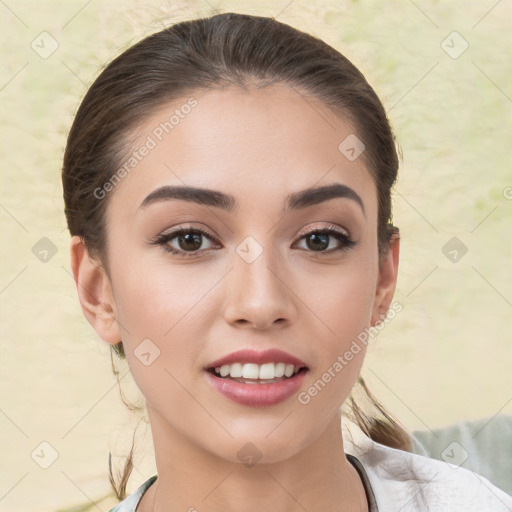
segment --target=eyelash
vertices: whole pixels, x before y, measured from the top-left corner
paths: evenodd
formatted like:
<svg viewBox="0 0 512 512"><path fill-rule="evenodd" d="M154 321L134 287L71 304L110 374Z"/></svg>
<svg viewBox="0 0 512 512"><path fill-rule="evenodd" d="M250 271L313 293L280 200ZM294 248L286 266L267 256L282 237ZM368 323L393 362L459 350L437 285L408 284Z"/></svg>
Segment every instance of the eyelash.
<svg viewBox="0 0 512 512"><path fill-rule="evenodd" d="M217 242L210 234L198 228L180 228L168 233L159 234L150 241L150 244L161 246L166 253L170 253L181 258L185 258L197 256L202 251L186 251L178 250L168 245L168 242L181 235L186 234L199 234L213 241ZM340 247L326 251L307 251L320 254L330 254L337 251L346 251L358 244L347 234L330 225L320 228L313 228L309 229L298 238L301 240L312 234L331 235L343 244Z"/></svg>

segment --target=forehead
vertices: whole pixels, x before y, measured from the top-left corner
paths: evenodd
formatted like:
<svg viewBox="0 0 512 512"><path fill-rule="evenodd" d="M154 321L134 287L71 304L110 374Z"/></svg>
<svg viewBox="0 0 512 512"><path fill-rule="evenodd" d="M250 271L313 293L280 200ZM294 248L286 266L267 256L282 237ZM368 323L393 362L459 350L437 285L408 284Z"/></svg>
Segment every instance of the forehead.
<svg viewBox="0 0 512 512"><path fill-rule="evenodd" d="M187 185L225 191L239 198L238 204L261 208L276 203L276 208L282 209L283 198L295 190L337 182L347 185L366 198L370 210L376 207L376 193L374 184L362 158L347 158L345 141L357 140L354 128L346 119L336 115L321 102L299 90L285 85L245 90L229 88L196 92L163 105L134 130L130 150L119 167L124 166L123 178L117 181L109 209L120 209L126 221L133 215L147 195L162 185Z"/></svg>

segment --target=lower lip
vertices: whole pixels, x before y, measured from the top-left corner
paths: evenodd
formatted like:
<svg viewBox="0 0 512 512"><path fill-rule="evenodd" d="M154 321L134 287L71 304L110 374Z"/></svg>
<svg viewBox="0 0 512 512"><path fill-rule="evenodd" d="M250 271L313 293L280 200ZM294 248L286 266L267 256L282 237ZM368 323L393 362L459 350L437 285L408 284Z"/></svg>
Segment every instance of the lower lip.
<svg viewBox="0 0 512 512"><path fill-rule="evenodd" d="M269 406L277 404L287 399L296 393L301 385L307 370L301 370L295 376L279 382L266 384L247 384L224 378L219 377L206 370L207 379L216 390L229 399L240 404L251 406Z"/></svg>

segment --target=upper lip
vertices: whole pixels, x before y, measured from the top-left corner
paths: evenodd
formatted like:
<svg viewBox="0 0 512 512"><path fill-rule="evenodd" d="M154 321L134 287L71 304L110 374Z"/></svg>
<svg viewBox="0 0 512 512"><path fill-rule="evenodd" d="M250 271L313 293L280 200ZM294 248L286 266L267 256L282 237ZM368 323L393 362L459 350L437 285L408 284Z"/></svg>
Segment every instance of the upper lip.
<svg viewBox="0 0 512 512"><path fill-rule="evenodd" d="M303 361L292 355L278 349L272 349L261 351L256 351L252 349L242 349L229 354L210 363L205 369L209 369L235 363L254 363L260 365L273 362L278 363L292 364L298 368L307 367Z"/></svg>

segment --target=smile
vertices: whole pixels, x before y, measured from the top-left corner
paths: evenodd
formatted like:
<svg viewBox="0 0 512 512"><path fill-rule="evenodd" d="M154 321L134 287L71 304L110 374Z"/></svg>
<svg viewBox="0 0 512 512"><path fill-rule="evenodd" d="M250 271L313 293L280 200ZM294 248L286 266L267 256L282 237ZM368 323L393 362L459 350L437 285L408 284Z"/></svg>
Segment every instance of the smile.
<svg viewBox="0 0 512 512"><path fill-rule="evenodd" d="M234 402L248 406L268 406L275 405L289 398L298 392L308 368L301 360L280 350L273 349L260 352L249 350L242 350L231 354L212 363L205 368L205 375L210 385L223 396Z"/></svg>

